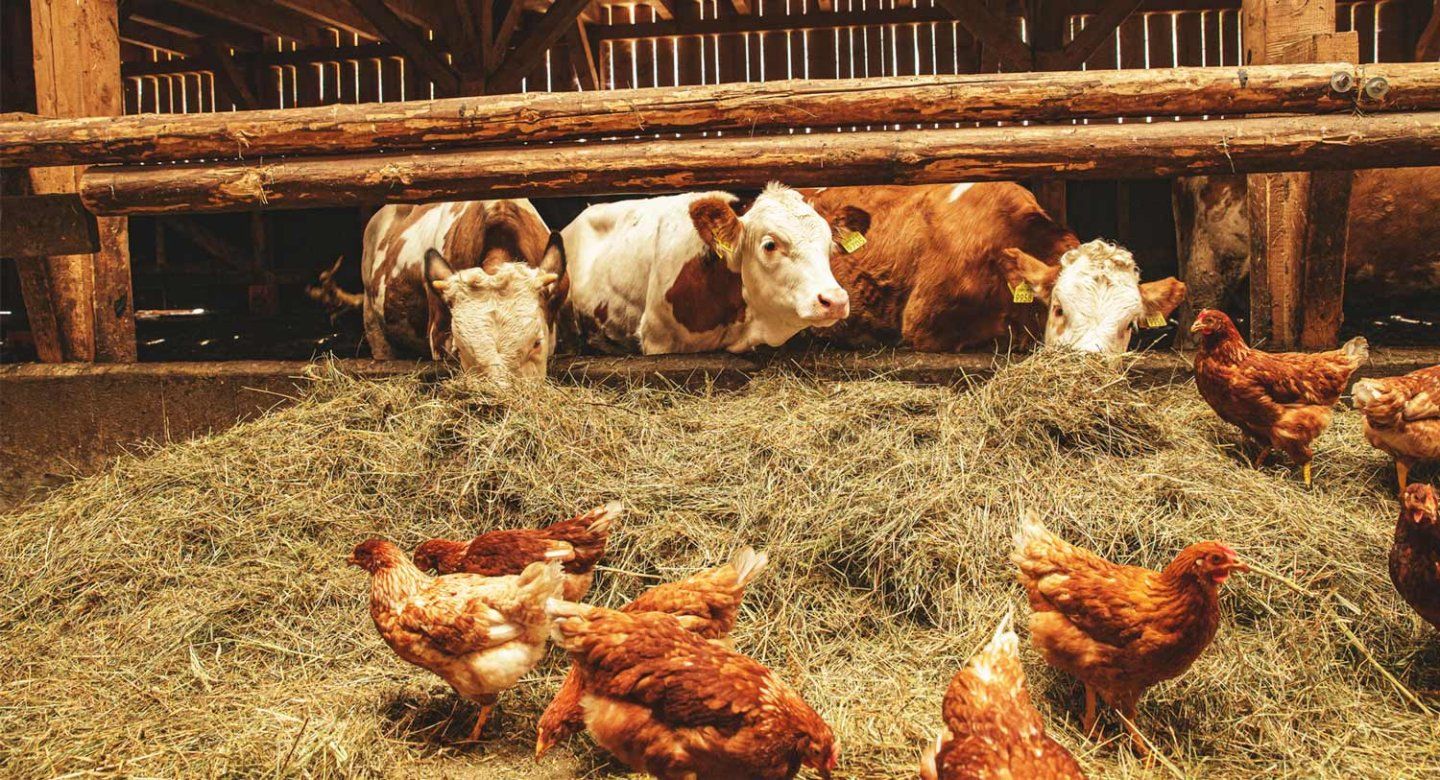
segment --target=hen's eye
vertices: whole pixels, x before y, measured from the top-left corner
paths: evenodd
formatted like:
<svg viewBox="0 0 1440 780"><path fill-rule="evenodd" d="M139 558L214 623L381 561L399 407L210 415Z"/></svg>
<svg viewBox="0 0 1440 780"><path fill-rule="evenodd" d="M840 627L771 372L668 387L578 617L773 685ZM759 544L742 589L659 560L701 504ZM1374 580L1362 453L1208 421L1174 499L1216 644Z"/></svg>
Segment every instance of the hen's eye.
<svg viewBox="0 0 1440 780"><path fill-rule="evenodd" d="M767 252L771 252L776 251L777 245L774 239L766 238L762 243L762 249Z"/></svg>

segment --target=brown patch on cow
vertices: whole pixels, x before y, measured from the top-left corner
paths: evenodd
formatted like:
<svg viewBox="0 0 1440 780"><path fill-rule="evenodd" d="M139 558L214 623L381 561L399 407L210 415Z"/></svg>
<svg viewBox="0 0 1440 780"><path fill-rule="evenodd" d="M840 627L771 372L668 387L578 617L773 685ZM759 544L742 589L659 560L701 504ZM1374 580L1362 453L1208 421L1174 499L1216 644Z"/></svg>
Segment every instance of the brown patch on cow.
<svg viewBox="0 0 1440 780"><path fill-rule="evenodd" d="M468 202L452 224L445 237L442 252L457 270L462 268L481 267L492 273L504 262L522 262L538 267L547 245L549 232L539 217L511 201Z"/></svg>
<svg viewBox="0 0 1440 780"><path fill-rule="evenodd" d="M608 303L603 302L596 306L593 317L596 323L603 326L608 320Z"/></svg>
<svg viewBox="0 0 1440 780"><path fill-rule="evenodd" d="M740 275L732 271L715 256L701 255L685 263L664 298L669 302L676 322L695 333L702 333L740 321L747 311L742 292Z"/></svg>
<svg viewBox="0 0 1440 780"><path fill-rule="evenodd" d="M849 206L865 211L872 217L865 249L855 254L832 253L832 271L851 297L851 316L822 335L844 345L866 346L901 333L899 342L925 351L952 351L975 345L990 345L1015 335L1025 344L1025 334L1043 334L1046 306L1014 304L998 261L1002 249L1014 246L1053 266L1062 254L1080 243L1071 230L1049 218L1030 192L1015 183L979 183L971 185L960 198L951 201L954 185L841 187L802 192L823 218L833 223Z"/></svg>

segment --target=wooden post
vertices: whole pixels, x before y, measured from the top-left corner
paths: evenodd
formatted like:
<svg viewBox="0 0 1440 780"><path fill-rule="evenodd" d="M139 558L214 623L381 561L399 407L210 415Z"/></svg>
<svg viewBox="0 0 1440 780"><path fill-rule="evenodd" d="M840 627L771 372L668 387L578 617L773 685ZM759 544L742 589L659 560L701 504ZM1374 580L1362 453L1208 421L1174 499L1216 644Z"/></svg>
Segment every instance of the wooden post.
<svg viewBox="0 0 1440 780"><path fill-rule="evenodd" d="M1248 182L1247 209L1250 217L1251 293L1251 339L1276 349L1327 348L1337 344L1342 314L1345 246L1351 172L1335 172L1252 175ZM1358 59L1358 39L1354 33L1336 33L1335 0L1244 0L1242 10L1244 22L1242 64L1257 65Z"/></svg>
<svg viewBox="0 0 1440 780"><path fill-rule="evenodd" d="M1037 71L1047 69L1037 64L1047 61L1045 54L1062 51L1065 43L1065 30L1071 4L1068 0L1035 0L1030 4L1031 14L1028 19L1030 42ZM1063 224L1067 222L1067 189L1065 180L1047 177L1033 180L1033 191L1041 207L1054 219Z"/></svg>
<svg viewBox="0 0 1440 780"><path fill-rule="evenodd" d="M37 113L47 116L116 116L123 111L119 51L117 0L31 0L31 25L34 53ZM127 222L122 218L98 219L100 251L92 255L53 256L43 261L60 339L61 353L64 360L129 362L136 360L136 352ZM31 184L37 195L77 191L81 168L47 168L30 170Z"/></svg>

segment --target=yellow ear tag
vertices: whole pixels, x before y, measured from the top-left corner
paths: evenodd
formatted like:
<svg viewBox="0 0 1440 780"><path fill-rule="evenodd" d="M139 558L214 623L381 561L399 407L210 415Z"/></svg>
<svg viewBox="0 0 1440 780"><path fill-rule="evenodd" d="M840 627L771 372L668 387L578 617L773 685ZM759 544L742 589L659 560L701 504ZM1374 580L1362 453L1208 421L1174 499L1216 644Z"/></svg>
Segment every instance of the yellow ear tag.
<svg viewBox="0 0 1440 780"><path fill-rule="evenodd" d="M1147 315L1146 323L1146 327L1154 329L1166 327L1168 322L1165 316L1158 312L1152 312Z"/></svg>
<svg viewBox="0 0 1440 780"><path fill-rule="evenodd" d="M1030 285L1026 281L1022 281L1012 288L1012 302L1017 303L1027 304L1034 302L1034 292Z"/></svg>
<svg viewBox="0 0 1440 780"><path fill-rule="evenodd" d="M863 234L855 231L844 230L840 236L839 243L842 249L847 253L853 253L863 247L867 243Z"/></svg>
<svg viewBox="0 0 1440 780"><path fill-rule="evenodd" d="M713 244L714 250L721 259L728 259L734 250L732 245L720 239L716 239Z"/></svg>

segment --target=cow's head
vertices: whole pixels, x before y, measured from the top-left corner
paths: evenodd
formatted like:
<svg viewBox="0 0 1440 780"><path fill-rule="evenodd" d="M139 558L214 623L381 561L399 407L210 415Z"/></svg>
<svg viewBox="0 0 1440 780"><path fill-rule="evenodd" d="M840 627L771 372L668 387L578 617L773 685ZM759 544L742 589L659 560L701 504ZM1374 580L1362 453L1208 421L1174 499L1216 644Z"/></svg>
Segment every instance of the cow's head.
<svg viewBox="0 0 1440 780"><path fill-rule="evenodd" d="M1045 344L1108 354L1120 354L1128 349L1133 330L1159 324L1182 302L1186 293L1186 285L1173 277L1142 284L1138 268L1131 253L1123 248L1101 240L1095 240L1066 251L1058 266L1052 266L1018 249L1004 249L1001 254L1001 267L1012 290L1025 283L1031 290L1037 303L1048 307Z"/></svg>
<svg viewBox="0 0 1440 780"><path fill-rule="evenodd" d="M426 252L424 272L431 305L429 336L434 359L456 358L465 371L480 373L502 384L515 377L543 377L555 343L554 300L563 293L564 253L558 234L554 234L538 267L520 262L504 262L490 269L476 267L455 271L440 253L432 248Z"/></svg>
<svg viewBox="0 0 1440 780"><path fill-rule="evenodd" d="M842 208L831 222L827 222L795 191L778 184L770 184L741 216L733 209L733 198L707 197L695 200L690 207L690 216L703 242L741 278L745 301L758 317L798 330L810 326L826 327L846 317L849 312L849 296L836 280L830 266L831 253L856 244L854 236L862 236L869 228L869 214L855 207Z"/></svg>

